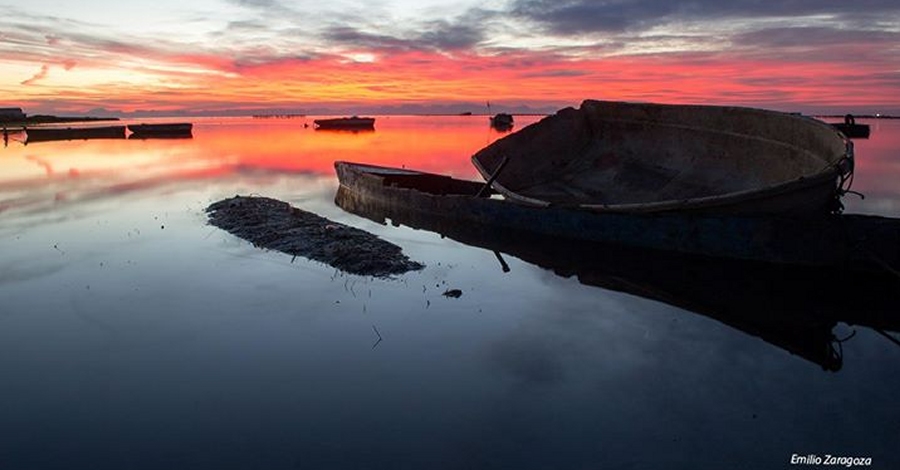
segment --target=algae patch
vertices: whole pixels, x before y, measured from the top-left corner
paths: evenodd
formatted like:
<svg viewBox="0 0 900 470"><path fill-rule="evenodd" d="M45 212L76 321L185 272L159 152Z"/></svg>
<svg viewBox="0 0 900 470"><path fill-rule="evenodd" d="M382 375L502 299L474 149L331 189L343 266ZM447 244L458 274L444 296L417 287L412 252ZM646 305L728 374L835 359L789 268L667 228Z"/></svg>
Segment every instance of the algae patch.
<svg viewBox="0 0 900 470"><path fill-rule="evenodd" d="M340 270L353 274L380 277L387 277L421 269L425 266L409 259L398 246L365 231L335 222L310 212L292 206L285 202L263 197L236 196L212 204L206 208L210 224L248 241L258 247L282 252L294 256L299 256L325 263Z"/></svg>

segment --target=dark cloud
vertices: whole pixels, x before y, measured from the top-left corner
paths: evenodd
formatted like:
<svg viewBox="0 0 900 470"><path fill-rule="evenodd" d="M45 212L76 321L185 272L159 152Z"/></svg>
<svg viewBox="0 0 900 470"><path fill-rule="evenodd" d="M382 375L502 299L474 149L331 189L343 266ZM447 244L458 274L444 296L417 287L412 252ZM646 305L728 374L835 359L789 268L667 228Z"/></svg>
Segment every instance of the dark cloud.
<svg viewBox="0 0 900 470"><path fill-rule="evenodd" d="M781 49L801 45L814 46L821 49L856 45L863 45L868 47L889 46L900 44L900 32L855 30L827 27L797 27L793 28L767 28L736 35L731 38L737 43L744 44L750 44L755 46Z"/></svg>
<svg viewBox="0 0 900 470"><path fill-rule="evenodd" d="M333 26L325 30L321 37L329 42L369 49L388 51L430 50L451 51L469 49L480 43L484 38L484 32L479 26L444 20L435 20L426 22L392 34L379 34L367 32L362 27L344 26Z"/></svg>
<svg viewBox="0 0 900 470"><path fill-rule="evenodd" d="M556 35L575 35L593 32L621 32L639 26L657 22L674 11L675 4L664 1L630 1L626 0L612 1L568 0L518 0L513 3L511 13L516 17L542 25Z"/></svg>
<svg viewBox="0 0 900 470"><path fill-rule="evenodd" d="M638 30L675 21L689 21L716 20L728 18L738 19L771 17L778 18L818 15L830 15L838 22L864 22L883 17L885 13L900 14L900 7L895 0L866 0L855 2L828 0L788 0L776 2L761 2L757 0L698 0L687 2L673 2L661 0L514 0L509 12L515 17L540 26L548 32L559 35L581 35L587 33L617 33L632 30Z"/></svg>
<svg viewBox="0 0 900 470"><path fill-rule="evenodd" d="M353 27L347 26L335 26L325 30L322 36L326 41L337 43L356 46L367 49L389 50L393 49L402 50L413 48L414 44L410 41L389 35L369 33Z"/></svg>
<svg viewBox="0 0 900 470"><path fill-rule="evenodd" d="M442 20L427 23L424 25L423 32L414 40L428 47L440 50L454 50L467 49L477 45L484 39L484 31L476 24L452 23Z"/></svg>

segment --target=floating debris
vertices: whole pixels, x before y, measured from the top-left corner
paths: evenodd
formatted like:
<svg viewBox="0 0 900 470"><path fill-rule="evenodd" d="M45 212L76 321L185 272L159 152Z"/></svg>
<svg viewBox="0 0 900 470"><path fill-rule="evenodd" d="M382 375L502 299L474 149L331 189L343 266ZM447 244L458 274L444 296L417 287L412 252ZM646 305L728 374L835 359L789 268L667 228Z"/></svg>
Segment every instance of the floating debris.
<svg viewBox="0 0 900 470"><path fill-rule="evenodd" d="M248 241L256 246L322 262L347 273L379 277L387 277L425 268L423 264L411 260L403 254L401 248L365 231L332 221L316 214L293 207L285 202L263 197L237 196L211 204L206 210L211 224Z"/></svg>
<svg viewBox="0 0 900 470"><path fill-rule="evenodd" d="M460 298L462 295L462 291L459 289L449 289L445 291L442 295L449 298Z"/></svg>

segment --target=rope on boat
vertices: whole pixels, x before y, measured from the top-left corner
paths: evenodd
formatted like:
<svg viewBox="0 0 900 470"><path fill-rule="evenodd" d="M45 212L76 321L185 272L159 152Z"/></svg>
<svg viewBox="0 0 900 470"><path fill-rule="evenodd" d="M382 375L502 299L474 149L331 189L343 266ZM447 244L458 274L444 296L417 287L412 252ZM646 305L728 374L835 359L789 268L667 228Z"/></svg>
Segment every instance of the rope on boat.
<svg viewBox="0 0 900 470"><path fill-rule="evenodd" d="M847 194L858 195L861 199L865 199L865 195L857 191L851 190L854 179L855 172L854 155L854 143L846 139L846 152L836 165L839 175L840 180L836 194L834 212L839 214L843 212L844 206L840 199Z"/></svg>
<svg viewBox="0 0 900 470"><path fill-rule="evenodd" d="M874 331L880 334L899 347L900 347L900 340L889 334L883 330L877 328L873 328Z"/></svg>
<svg viewBox="0 0 900 470"><path fill-rule="evenodd" d="M843 343L853 338L856 334L855 328L847 337L840 339L833 335L832 334L832 339L828 346L829 348L829 358L838 365L837 369L832 370L838 370L843 362Z"/></svg>
<svg viewBox="0 0 900 470"><path fill-rule="evenodd" d="M482 197L486 192L490 190L491 186L496 179L507 164L510 158L509 155L505 155L500 163L493 173L486 182L476 195L476 197Z"/></svg>

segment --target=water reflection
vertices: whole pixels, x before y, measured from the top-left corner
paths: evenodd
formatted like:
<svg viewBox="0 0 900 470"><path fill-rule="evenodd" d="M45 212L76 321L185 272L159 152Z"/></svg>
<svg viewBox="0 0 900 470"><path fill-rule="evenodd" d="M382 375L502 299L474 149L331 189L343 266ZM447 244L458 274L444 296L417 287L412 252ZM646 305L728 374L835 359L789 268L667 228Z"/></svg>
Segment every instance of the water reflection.
<svg viewBox="0 0 900 470"><path fill-rule="evenodd" d="M752 468L785 468L793 452L841 452L875 457L878 468L898 468L896 390L898 349L865 327L845 345L844 367L840 374L823 374L817 366L720 323L632 295L606 290L640 284L647 296L683 296L679 280L655 281L671 270L710 283L709 291L726 290L726 280L753 284L745 296L777 325L781 312L789 325L766 341L796 342L812 310L794 312L773 294L786 294L778 285L701 268L607 251L593 255L599 290L556 275L553 245L542 246L532 263L547 263L544 270L513 257L531 255L498 245L512 271L506 275L492 253L422 231L381 226L335 207L333 160L358 160L477 179L468 157L500 134L488 128L485 116L464 117L383 117L375 134L315 133L301 120L197 119L193 139L48 142L26 147L11 138L0 157L0 237L0 372L5 379L0 398L0 466L15 468L270 468L726 468L738 461ZM328 266L265 251L208 225L202 209L220 198L252 193L269 196L381 235L428 265L393 282L338 275ZM859 172L855 188L868 194L854 210L889 215L898 200L895 149L865 149L889 134L876 128L871 139L857 145L859 165L877 168ZM864 325L890 327L863 305L878 298L860 298L846 313L817 300L827 314L808 344L825 345L831 323L840 317ZM687 291L689 299L716 313L724 301ZM842 297L832 282L810 296ZM735 323L757 320L728 310L720 315ZM461 288L463 296L453 300L440 294L449 288ZM770 335L766 322L745 327ZM851 332L840 327L830 330L842 340ZM839 273L848 283L864 281Z"/></svg>
<svg viewBox="0 0 900 470"><path fill-rule="evenodd" d="M853 188L865 194L865 200L858 197L845 197L843 201L848 212L873 214L896 217L900 217L900 198L897 193L896 175L900 174L900 120L876 119L878 120L858 120L871 126L871 135L869 139L854 140L855 154L855 168Z"/></svg>
<svg viewBox="0 0 900 470"><path fill-rule="evenodd" d="M400 166L407 165L467 177L476 177L477 173L468 161L469 155L501 136L485 126L483 117L432 117L388 116L379 118L379 132L351 132L315 131L310 124L313 118L285 120L265 120L246 118L196 119L192 138L179 139L49 140L36 146L24 146L11 135L9 145L0 156L0 213L11 210L39 211L62 204L75 203L88 195L93 199L115 196L125 190L148 191L173 185L183 185L250 174L309 174L332 177L334 160L351 159Z"/></svg>
<svg viewBox="0 0 900 470"><path fill-rule="evenodd" d="M335 199L337 205L347 211L382 224L389 220L394 224L432 231L466 244L491 250L497 255L500 270L510 271L501 253L511 255L565 277L575 276L583 284L624 292L659 301L715 319L820 365L824 370L837 371L843 366L842 341L832 331L839 322L872 328L878 331L900 332L900 319L895 314L900 304L900 277L888 269L876 272L852 273L818 267L793 266L692 256L543 236L500 228L461 223L450 214L439 214L375 200L361 200L341 185Z"/></svg>

